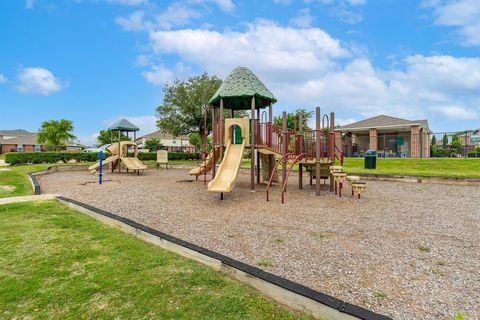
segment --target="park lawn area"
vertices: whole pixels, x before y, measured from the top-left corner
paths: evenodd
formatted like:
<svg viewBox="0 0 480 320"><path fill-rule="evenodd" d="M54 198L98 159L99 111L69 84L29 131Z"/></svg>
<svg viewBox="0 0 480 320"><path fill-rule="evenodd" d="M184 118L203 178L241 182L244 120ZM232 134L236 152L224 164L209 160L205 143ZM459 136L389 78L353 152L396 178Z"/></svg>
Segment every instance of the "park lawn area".
<svg viewBox="0 0 480 320"><path fill-rule="evenodd" d="M0 171L0 186L11 186L16 188L13 190L8 190L0 189L0 198L11 197L16 196L29 195L33 194L32 187L30 181L27 176L27 173L37 171L45 170L51 165L45 164L35 164L37 165L16 166L0 167L1 168L11 169L8 171Z"/></svg>
<svg viewBox="0 0 480 320"><path fill-rule="evenodd" d="M0 319L7 319L115 319L300 319L311 319L287 309L267 299L251 288L239 283L196 262L188 260L147 243L88 217L53 200L0 205Z"/></svg>
<svg viewBox="0 0 480 320"><path fill-rule="evenodd" d="M447 177L452 178L461 178L480 179L480 159L446 158L439 158L417 159L412 158L392 159L387 159L377 158L377 169L364 169L364 158L345 158L344 165L344 170L349 173L366 174L404 175L415 176Z"/></svg>

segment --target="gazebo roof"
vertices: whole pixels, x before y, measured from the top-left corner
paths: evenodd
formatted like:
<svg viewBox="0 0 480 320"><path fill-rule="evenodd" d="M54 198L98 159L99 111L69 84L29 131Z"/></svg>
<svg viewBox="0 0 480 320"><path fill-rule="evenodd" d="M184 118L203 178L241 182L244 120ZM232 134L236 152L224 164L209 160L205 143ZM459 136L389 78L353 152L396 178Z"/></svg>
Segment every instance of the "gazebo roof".
<svg viewBox="0 0 480 320"><path fill-rule="evenodd" d="M208 103L216 106L219 105L221 99L223 98L225 107L230 109L239 110L247 110L251 108L251 98L255 96L255 100L256 108L267 107L270 103L274 103L278 100L274 96L258 78L252 71L245 67L237 67L228 75L214 95Z"/></svg>
<svg viewBox="0 0 480 320"><path fill-rule="evenodd" d="M125 119L123 119L108 127L108 131L121 131L132 132L139 131L139 128L132 124L132 123Z"/></svg>

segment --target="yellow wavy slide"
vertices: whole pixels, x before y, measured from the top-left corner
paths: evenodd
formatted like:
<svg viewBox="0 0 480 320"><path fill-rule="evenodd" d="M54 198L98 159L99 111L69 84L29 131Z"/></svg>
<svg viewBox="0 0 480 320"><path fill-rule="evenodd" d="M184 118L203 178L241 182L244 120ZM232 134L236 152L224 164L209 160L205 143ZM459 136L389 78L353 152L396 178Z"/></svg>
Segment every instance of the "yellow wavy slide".
<svg viewBox="0 0 480 320"><path fill-rule="evenodd" d="M213 180L209 182L208 187L208 192L231 192L235 185L240 168L242 163L242 159L245 146L246 139L243 139L242 144L232 144L231 141L228 141L224 156L224 157Z"/></svg>

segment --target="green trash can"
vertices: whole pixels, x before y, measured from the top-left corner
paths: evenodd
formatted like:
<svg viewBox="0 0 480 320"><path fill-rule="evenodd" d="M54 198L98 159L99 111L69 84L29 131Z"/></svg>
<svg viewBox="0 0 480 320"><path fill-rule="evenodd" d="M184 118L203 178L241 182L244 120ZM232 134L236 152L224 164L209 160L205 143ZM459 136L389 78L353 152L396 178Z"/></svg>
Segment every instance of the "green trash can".
<svg viewBox="0 0 480 320"><path fill-rule="evenodd" d="M377 153L375 150L369 150L365 153L364 158L364 168L367 169L376 169L376 165Z"/></svg>

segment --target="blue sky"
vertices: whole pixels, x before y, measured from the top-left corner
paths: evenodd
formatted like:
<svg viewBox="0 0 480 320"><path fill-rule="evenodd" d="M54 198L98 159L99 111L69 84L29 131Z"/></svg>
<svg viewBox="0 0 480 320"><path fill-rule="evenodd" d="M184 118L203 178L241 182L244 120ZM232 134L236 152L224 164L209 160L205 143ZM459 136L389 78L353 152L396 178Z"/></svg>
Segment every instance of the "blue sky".
<svg viewBox="0 0 480 320"><path fill-rule="evenodd" d="M142 134L155 130L155 107L161 103L164 83L205 72L224 78L235 66L246 66L256 73L279 99L273 110L276 114L301 107L312 109L318 104L326 112L335 111L339 123L345 123L380 114L384 114L411 119L428 118L433 132L480 128L480 0L436 0L414 1L375 0L276 0L254 1L224 0L189 0L167 1L141 0L38 0L18 1L0 0L0 129L25 129L35 131L43 120L64 118L74 120L76 135L86 144L93 143L95 135L114 121L126 117L142 128Z"/></svg>

